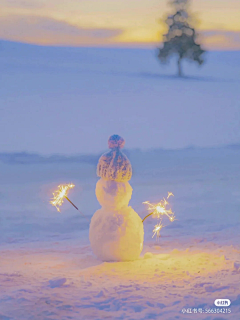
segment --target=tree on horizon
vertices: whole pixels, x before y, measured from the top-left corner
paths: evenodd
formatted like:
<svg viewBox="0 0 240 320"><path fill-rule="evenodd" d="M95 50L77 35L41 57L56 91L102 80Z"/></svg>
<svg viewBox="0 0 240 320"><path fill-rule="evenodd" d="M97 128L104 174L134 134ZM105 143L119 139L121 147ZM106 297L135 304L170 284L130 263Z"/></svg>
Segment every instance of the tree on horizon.
<svg viewBox="0 0 240 320"><path fill-rule="evenodd" d="M185 59L189 60L194 61L199 65L203 64L204 60L202 56L205 52L197 42L197 34L192 24L192 20L188 12L189 0L170 0L170 4L174 9L174 13L168 16L165 22L168 27L168 31L163 37L163 44L158 50L158 57L161 63L167 63L171 56L177 55L178 76L182 77L182 60Z"/></svg>

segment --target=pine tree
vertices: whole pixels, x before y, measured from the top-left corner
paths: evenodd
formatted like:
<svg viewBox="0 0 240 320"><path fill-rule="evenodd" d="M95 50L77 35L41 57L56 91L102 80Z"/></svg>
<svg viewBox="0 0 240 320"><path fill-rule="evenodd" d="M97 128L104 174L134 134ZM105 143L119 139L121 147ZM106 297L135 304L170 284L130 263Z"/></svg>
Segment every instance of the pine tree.
<svg viewBox="0 0 240 320"><path fill-rule="evenodd" d="M164 35L164 39L163 46L158 49L158 57L161 63L166 63L171 55L177 55L178 59L177 58L178 74L180 76L182 76L182 60L186 59L194 61L201 65L204 61L202 56L205 51L201 47L196 41L197 39L197 35L195 29L191 26L192 22L191 18L188 13L189 0L173 0L169 3L174 7L175 11L174 15L169 15L166 20L166 24L168 25L168 32Z"/></svg>

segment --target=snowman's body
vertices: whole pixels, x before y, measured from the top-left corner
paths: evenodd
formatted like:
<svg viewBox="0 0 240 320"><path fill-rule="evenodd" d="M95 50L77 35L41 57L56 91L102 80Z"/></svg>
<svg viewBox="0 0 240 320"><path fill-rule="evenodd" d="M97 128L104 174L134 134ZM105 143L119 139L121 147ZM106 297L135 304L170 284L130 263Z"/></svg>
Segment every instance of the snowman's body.
<svg viewBox="0 0 240 320"><path fill-rule="evenodd" d="M131 164L127 158L120 150L119 144L125 141L118 136L113 136L108 140L118 143L117 147L112 148L112 150L101 157L98 164L97 173L101 178L96 185L96 195L98 200L102 207L101 209L97 210L91 220L89 236L92 249L95 255L103 261L127 261L137 259L142 251L144 234L142 221L138 214L128 205L132 195L132 188L129 183L132 173Z"/></svg>

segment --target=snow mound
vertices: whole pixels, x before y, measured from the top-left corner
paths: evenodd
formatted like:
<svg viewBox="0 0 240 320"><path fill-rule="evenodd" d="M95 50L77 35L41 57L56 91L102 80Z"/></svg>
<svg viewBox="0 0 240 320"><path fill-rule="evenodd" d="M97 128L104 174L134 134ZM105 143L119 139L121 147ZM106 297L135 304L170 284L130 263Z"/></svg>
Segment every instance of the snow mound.
<svg viewBox="0 0 240 320"><path fill-rule="evenodd" d="M56 279L49 280L49 286L52 288L57 288L63 286L66 282L66 278L54 278Z"/></svg>

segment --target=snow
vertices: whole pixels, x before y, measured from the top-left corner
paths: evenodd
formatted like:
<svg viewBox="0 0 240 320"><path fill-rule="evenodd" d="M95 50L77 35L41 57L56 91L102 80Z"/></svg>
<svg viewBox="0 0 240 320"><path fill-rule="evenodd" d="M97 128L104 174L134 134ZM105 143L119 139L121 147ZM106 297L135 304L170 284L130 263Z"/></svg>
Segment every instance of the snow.
<svg viewBox="0 0 240 320"><path fill-rule="evenodd" d="M156 58L156 50L91 48L60 48L32 46L2 41L0 58L1 74L1 85L0 104L1 108L0 135L6 137L0 141L0 152L20 152L25 151L43 154L72 154L101 152L106 149L106 141L110 135L117 133L127 140L126 148L181 148L194 145L203 147L239 143L240 139L239 122L239 90L240 52L209 52L206 56L206 64L200 68L190 63L183 64L184 80L175 76L177 70L175 62L165 67L160 65Z"/></svg>
<svg viewBox="0 0 240 320"><path fill-rule="evenodd" d="M195 148L171 151L157 150L149 152L127 151L134 171L131 181L133 192L130 204L142 218L147 214L143 201L148 200L154 202L165 196L167 191L172 191L175 196L170 198L177 220L164 227L158 243L152 237L152 230L157 220L147 219L144 226L144 247L139 260L128 262L103 263L93 255L89 241L89 224L66 200L60 213L48 203L51 193L60 182L72 181L76 186L68 196L89 218L100 207L95 196L97 156L96 163L76 162L76 158L69 158L67 163L58 159L55 164L45 158L35 163L33 157L25 155L25 162L13 154L10 163L0 162L1 175L0 188L1 201L0 248L0 314L3 319L29 320L34 319L185 319L191 318L212 320L217 318L237 320L240 316L239 259L240 250L239 241L240 227L239 208L240 200L239 179L240 149L236 146L211 149ZM197 314L191 315L181 313L182 308L215 309L214 301L219 298L231 299L231 314Z"/></svg>
<svg viewBox="0 0 240 320"><path fill-rule="evenodd" d="M190 76L180 80L170 75L175 71L172 65L162 73L149 50L82 49L31 47L19 44L3 43L0 59L2 68L1 118L0 173L0 320L105 319L199 319L209 320L226 319L235 320L240 318L240 218L239 214L240 196L239 182L240 178L239 117L239 52L215 52L209 54L206 66L198 71L194 66L184 66L184 71ZM131 181L133 192L130 206L143 218L147 213L142 201L159 202L170 190L174 195L170 201L177 220L163 227L159 241L152 240L152 230L157 220L148 218L144 225L144 246L139 259L135 261L103 263L94 256L89 243L89 224L66 200L59 214L49 203L52 193L60 183L73 182L76 186L68 196L90 219L100 206L94 193L97 181L96 166L101 152L106 149L106 138L117 132L126 138L126 154L132 164L133 174ZM231 300L230 313L199 313L215 309L224 312L223 308L215 307L214 300L224 298ZM63 153L49 157L36 154L16 153L23 150L44 154ZM197 308L198 314L182 313L182 308ZM188 145L199 146L172 150L158 148L181 148ZM133 148L156 148L148 151ZM209 146L231 144L212 148ZM116 118L116 110L121 111Z"/></svg>

